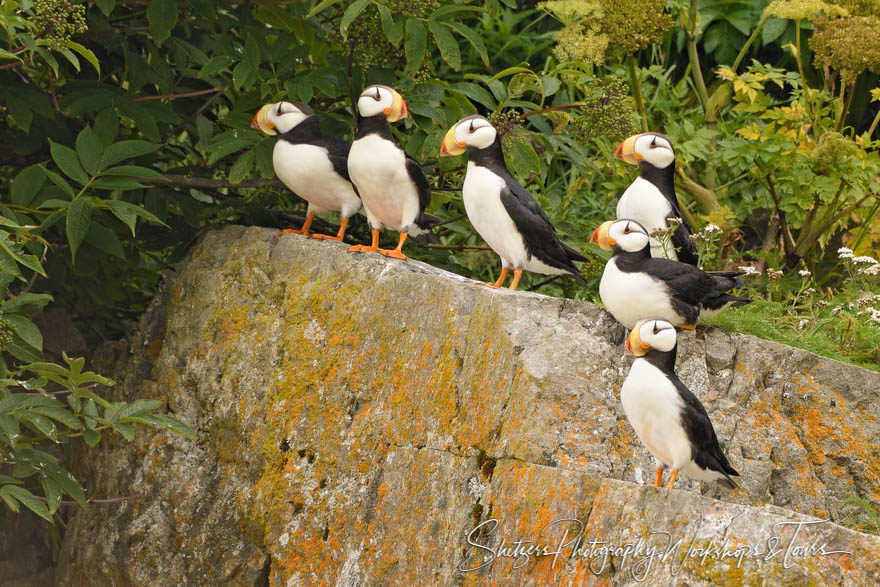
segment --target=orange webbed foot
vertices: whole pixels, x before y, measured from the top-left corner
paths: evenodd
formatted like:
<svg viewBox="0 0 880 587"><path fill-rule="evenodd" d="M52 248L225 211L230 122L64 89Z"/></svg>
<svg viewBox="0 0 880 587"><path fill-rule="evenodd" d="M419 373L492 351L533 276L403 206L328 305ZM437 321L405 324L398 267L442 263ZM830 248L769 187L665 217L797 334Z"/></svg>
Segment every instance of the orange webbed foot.
<svg viewBox="0 0 880 587"><path fill-rule="evenodd" d="M365 245L355 245L348 248L347 252L351 253L354 252L374 252L379 250L378 247L374 247Z"/></svg>
<svg viewBox="0 0 880 587"><path fill-rule="evenodd" d="M298 229L284 229L275 234L275 238L279 238L284 234L308 235L309 232Z"/></svg>
<svg viewBox="0 0 880 587"><path fill-rule="evenodd" d="M392 250L384 249L378 249L379 253L387 257L403 260L407 260L407 256L403 254L400 250L396 249L390 249Z"/></svg>
<svg viewBox="0 0 880 587"><path fill-rule="evenodd" d="M670 478L666 486L664 487L667 489L673 489L674 484L677 477L678 471L677 469L672 469Z"/></svg>

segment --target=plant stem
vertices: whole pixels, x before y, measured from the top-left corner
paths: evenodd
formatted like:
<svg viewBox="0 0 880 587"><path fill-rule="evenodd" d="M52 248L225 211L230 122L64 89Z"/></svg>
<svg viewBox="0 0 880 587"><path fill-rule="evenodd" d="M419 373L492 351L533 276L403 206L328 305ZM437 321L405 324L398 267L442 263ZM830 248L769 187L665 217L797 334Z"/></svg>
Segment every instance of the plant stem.
<svg viewBox="0 0 880 587"><path fill-rule="evenodd" d="M813 116L812 109L811 100L809 96L809 90L806 79L801 57L801 20L797 19L795 22L796 26L796 58L798 69L802 84L802 88L804 95L804 103L808 117L813 121L812 127L814 138L816 135L816 130L817 122Z"/></svg>
<svg viewBox="0 0 880 587"><path fill-rule="evenodd" d="M765 11L762 15L762 17L755 29L747 40L745 44L736 58L731 68L735 73L748 51L769 18L769 16Z"/></svg>
<svg viewBox="0 0 880 587"><path fill-rule="evenodd" d="M649 132L649 127L645 107L643 101L637 74L635 62L633 55L629 54L627 57L627 62L633 93L634 99L636 103L636 108L640 115L644 132Z"/></svg>
<svg viewBox="0 0 880 587"><path fill-rule="evenodd" d="M879 110L868 130L867 133L868 138L870 138L880 123L880 112Z"/></svg>
<svg viewBox="0 0 880 587"><path fill-rule="evenodd" d="M850 92L846 94L841 112L837 122L836 128L837 132L841 131L844 125L847 113L851 105L852 100L855 93L855 84L853 83L850 87ZM841 83L841 93L844 93L845 86Z"/></svg>
<svg viewBox="0 0 880 587"><path fill-rule="evenodd" d="M686 35L686 42L688 55L692 68L691 67L698 96L706 116L707 125L714 125L714 113L710 116L708 104L709 99L703 76L702 75L696 44L696 21L698 13L697 4L697 0L691 0L690 8L688 14L688 25L683 27Z"/></svg>
<svg viewBox="0 0 880 587"><path fill-rule="evenodd" d="M714 192L698 184L684 173L683 169L679 168L677 171L679 178L679 186L691 196L701 207L706 213L710 213L718 209L720 206Z"/></svg>

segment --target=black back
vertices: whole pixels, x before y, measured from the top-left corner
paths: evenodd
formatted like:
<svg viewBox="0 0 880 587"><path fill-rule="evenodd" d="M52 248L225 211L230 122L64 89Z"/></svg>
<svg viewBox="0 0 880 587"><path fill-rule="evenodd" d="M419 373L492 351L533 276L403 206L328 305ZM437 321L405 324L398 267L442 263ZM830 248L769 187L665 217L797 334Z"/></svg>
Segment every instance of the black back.
<svg viewBox="0 0 880 587"><path fill-rule="evenodd" d="M643 160L640 163L640 176L644 179L655 185L671 206L671 213L669 217L681 218L682 222L672 234L672 244L677 249L678 260L698 267L698 258L695 244L690 237L692 230L680 210L674 186L675 162L664 168L658 168Z"/></svg>
<svg viewBox="0 0 880 587"><path fill-rule="evenodd" d="M581 282L587 283L573 262L587 260L580 252L561 241L547 215L531 194L516 181L508 170L504 162L501 140L499 135L491 146L481 149L467 147L469 160L477 165L487 168L502 179L505 185L500 194L501 201L523 238L527 252L546 264L566 271Z"/></svg>
<svg viewBox="0 0 880 587"><path fill-rule="evenodd" d="M740 475L731 465L721 449L715 432L705 408L696 396L687 388L674 371L677 349L677 345L670 351L664 352L651 349L643 358L660 370L675 387L683 401L680 417L692 449L693 460L702 469L715 471L724 475L726 483L733 489L737 484L729 477Z"/></svg>

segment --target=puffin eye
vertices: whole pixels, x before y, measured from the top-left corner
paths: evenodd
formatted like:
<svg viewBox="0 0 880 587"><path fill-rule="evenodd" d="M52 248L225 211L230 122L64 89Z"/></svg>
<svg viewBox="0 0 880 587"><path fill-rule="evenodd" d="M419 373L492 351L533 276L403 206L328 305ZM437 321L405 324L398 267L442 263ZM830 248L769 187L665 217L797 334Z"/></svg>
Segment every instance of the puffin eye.
<svg viewBox="0 0 880 587"><path fill-rule="evenodd" d="M381 95L379 90L377 87L376 92L374 98L376 101L380 101L381 99Z"/></svg>
<svg viewBox="0 0 880 587"><path fill-rule="evenodd" d="M656 148L656 137L653 137L651 143L649 144L649 148L654 149L652 148Z"/></svg>
<svg viewBox="0 0 880 587"><path fill-rule="evenodd" d="M628 234L631 232L629 223L625 226L624 233L624 234Z"/></svg>
<svg viewBox="0 0 880 587"><path fill-rule="evenodd" d="M475 132L475 129L473 121L472 120L469 126L469 132L471 133Z"/></svg>

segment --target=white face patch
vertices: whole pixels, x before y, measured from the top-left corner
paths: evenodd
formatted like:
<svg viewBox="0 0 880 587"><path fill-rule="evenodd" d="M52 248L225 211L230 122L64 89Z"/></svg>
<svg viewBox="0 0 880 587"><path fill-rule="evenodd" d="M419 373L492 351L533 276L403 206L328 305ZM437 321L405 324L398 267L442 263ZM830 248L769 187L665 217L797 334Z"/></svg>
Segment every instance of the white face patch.
<svg viewBox="0 0 880 587"><path fill-rule="evenodd" d="M386 109L390 111L394 99L392 93L385 87L375 85L367 88L363 91L357 103L359 113L364 117L369 117L385 113Z"/></svg>
<svg viewBox="0 0 880 587"><path fill-rule="evenodd" d="M608 236L623 250L627 252L636 252L642 250L649 242L649 236L643 227L637 221L624 219L614 222L608 230Z"/></svg>
<svg viewBox="0 0 880 587"><path fill-rule="evenodd" d="M272 106L267 115L267 119L273 123L277 132L282 134L287 132L306 119L309 115L303 112L293 104L289 102L279 102Z"/></svg>
<svg viewBox="0 0 880 587"><path fill-rule="evenodd" d="M475 117L464 119L458 122L455 131L455 139L457 143L466 145L481 149L485 148L493 144L497 135L497 131L488 120L482 117Z"/></svg>
<svg viewBox="0 0 880 587"><path fill-rule="evenodd" d="M674 326L666 320L660 319L647 319L639 322L637 326L639 330L639 336L642 343L646 343L658 351L665 352L671 351L675 346L677 338L677 334Z"/></svg>
<svg viewBox="0 0 880 587"><path fill-rule="evenodd" d="M674 162L675 158L674 152L671 143L663 137L653 134L647 133L638 137L635 142L633 148L634 152L640 155L643 160L658 168L664 168Z"/></svg>

